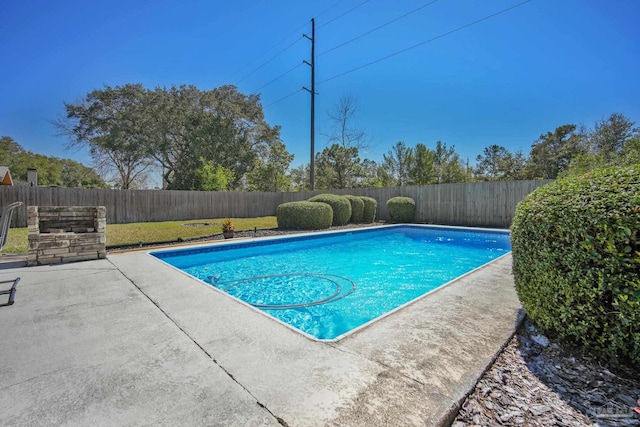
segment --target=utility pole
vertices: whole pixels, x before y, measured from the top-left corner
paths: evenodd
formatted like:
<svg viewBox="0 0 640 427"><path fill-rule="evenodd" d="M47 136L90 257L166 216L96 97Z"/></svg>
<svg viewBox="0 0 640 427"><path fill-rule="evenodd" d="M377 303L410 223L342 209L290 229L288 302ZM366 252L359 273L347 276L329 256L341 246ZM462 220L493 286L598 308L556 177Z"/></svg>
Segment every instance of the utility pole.
<svg viewBox="0 0 640 427"><path fill-rule="evenodd" d="M302 61L311 67L311 88L302 87L311 94L311 105L310 112L311 116L310 121L310 167L310 184L311 190L315 190L315 148L314 144L315 134L315 22L313 17L311 23L312 28L311 33L311 37L305 34L303 36L311 41L311 55L310 62L306 61Z"/></svg>

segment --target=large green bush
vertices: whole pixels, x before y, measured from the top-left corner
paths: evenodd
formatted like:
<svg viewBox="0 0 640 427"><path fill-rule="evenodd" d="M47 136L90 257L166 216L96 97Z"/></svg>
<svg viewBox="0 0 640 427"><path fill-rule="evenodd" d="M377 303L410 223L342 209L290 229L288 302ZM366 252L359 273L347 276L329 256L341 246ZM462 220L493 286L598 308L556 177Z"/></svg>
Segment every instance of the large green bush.
<svg viewBox="0 0 640 427"><path fill-rule="evenodd" d="M361 223L363 220L364 205L364 201L360 197L351 195L347 195L343 197L345 197L348 199L351 205L351 216L349 222L354 223Z"/></svg>
<svg viewBox="0 0 640 427"><path fill-rule="evenodd" d="M338 226L347 224L351 216L351 204L347 198L343 196L331 194L319 194L308 200L311 202L321 202L329 204L333 210L333 220L332 225Z"/></svg>
<svg viewBox="0 0 640 427"><path fill-rule="evenodd" d="M615 168L596 171L582 176L563 179L539 188L528 196L517 206L511 232L515 285L521 302L532 321L546 333L572 343L606 358L621 358L640 364L640 165L629 168Z"/></svg>
<svg viewBox="0 0 640 427"><path fill-rule="evenodd" d="M279 229L288 230L311 230L326 229L331 226L333 217L333 211L330 205L323 203L316 203L304 201L286 203L279 205L277 209L277 223Z"/></svg>
<svg viewBox="0 0 640 427"><path fill-rule="evenodd" d="M365 223L374 223L375 217L377 207L377 203L376 199L369 197L363 196L358 197L364 202L363 219L362 221Z"/></svg>
<svg viewBox="0 0 640 427"><path fill-rule="evenodd" d="M416 204L412 198L406 197L393 197L387 201L386 205L392 222L401 223L411 223L415 221Z"/></svg>

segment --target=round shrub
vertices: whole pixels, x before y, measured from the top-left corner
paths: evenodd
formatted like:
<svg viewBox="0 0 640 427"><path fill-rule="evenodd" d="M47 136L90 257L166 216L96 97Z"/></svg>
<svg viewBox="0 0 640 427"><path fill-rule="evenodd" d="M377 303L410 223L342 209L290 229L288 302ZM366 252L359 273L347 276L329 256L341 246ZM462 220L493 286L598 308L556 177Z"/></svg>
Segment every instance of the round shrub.
<svg viewBox="0 0 640 427"><path fill-rule="evenodd" d="M291 202L280 204L277 209L277 223L279 229L288 230L311 230L326 229L330 227L333 219L333 211L330 205L323 203L314 203L306 201L300 201L296 202Z"/></svg>
<svg viewBox="0 0 640 427"><path fill-rule="evenodd" d="M416 209L415 201L411 198L407 197L393 197L387 201L386 205L392 222L401 223L410 223L414 222Z"/></svg>
<svg viewBox="0 0 640 427"><path fill-rule="evenodd" d="M365 223L374 223L375 217L377 207L377 203L376 199L369 197L363 196L358 197L364 202L363 219L362 221Z"/></svg>
<svg viewBox="0 0 640 427"><path fill-rule="evenodd" d="M333 220L332 225L338 226L347 224L351 216L351 204L347 198L343 196L331 194L319 194L309 199L310 202L322 202L330 205L333 210Z"/></svg>
<svg viewBox="0 0 640 427"><path fill-rule="evenodd" d="M349 195L343 197L345 197L348 199L351 205L351 216L349 222L354 223L361 223L363 220L364 202L360 197Z"/></svg>
<svg viewBox="0 0 640 427"><path fill-rule="evenodd" d="M544 332L605 358L625 360L640 364L640 165L634 167L605 169L580 176L563 179L537 189L518 204L511 229L513 269L517 293L528 316Z"/></svg>

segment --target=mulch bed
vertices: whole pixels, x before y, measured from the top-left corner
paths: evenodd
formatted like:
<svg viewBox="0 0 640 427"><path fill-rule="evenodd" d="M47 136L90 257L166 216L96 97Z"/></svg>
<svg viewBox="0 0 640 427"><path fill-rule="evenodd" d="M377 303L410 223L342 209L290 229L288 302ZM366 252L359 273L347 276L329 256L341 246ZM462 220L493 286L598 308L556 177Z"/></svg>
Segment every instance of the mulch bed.
<svg viewBox="0 0 640 427"><path fill-rule="evenodd" d="M595 358L581 354L578 350L561 345L541 335L529 321L525 320L523 325L481 379L474 390L466 400L452 425L456 427L469 426L579 426L589 425L610 426L640 426L640 415L634 411L640 397L640 371L624 366L614 366L603 364Z"/></svg>

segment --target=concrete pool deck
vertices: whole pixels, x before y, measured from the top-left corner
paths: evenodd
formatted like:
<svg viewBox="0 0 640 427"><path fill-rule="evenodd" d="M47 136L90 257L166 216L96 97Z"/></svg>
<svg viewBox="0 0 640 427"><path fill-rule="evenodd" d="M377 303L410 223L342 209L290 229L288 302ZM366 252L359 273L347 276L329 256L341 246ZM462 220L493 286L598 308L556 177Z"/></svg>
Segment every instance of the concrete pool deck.
<svg viewBox="0 0 640 427"><path fill-rule="evenodd" d="M0 360L3 366L0 381L0 425L147 425L302 426L447 425L462 401L517 327L523 313L513 286L510 254L335 343L315 342L141 252L110 254L106 260L59 265L22 268L10 263L0 267L0 281L21 277L14 306L0 307Z"/></svg>

